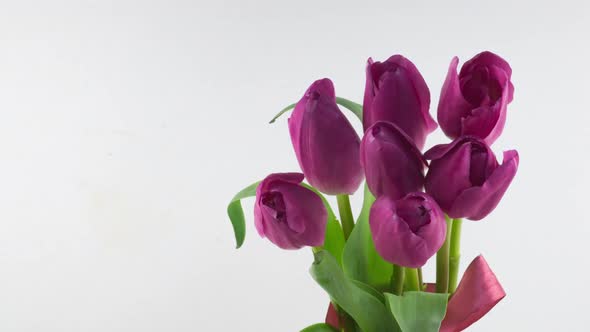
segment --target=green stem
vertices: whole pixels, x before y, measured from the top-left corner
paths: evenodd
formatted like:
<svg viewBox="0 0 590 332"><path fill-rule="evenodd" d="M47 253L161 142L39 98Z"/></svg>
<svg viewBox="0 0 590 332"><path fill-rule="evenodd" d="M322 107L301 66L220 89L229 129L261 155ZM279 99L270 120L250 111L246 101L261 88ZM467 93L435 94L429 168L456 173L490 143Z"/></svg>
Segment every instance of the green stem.
<svg viewBox="0 0 590 332"><path fill-rule="evenodd" d="M404 279L404 267L397 265L393 264L393 273L391 277L391 290L393 294L397 295L401 295L403 291Z"/></svg>
<svg viewBox="0 0 590 332"><path fill-rule="evenodd" d="M450 245L452 226L452 219L446 217L447 224L447 228L446 237L444 242L442 246L437 253L436 262L436 293L447 293L449 284L449 257Z"/></svg>
<svg viewBox="0 0 590 332"><path fill-rule="evenodd" d="M419 282L420 288L420 290L424 290L424 285L423 278L422 269L421 267L417 269Z"/></svg>
<svg viewBox="0 0 590 332"><path fill-rule="evenodd" d="M346 241L348 239L354 227L354 221L351 208L349 197L348 195L337 195L337 202L341 221L344 235Z"/></svg>
<svg viewBox="0 0 590 332"><path fill-rule="evenodd" d="M405 271L405 277L406 289L409 291L419 291L421 290L418 272L418 270L414 268L406 268Z"/></svg>
<svg viewBox="0 0 590 332"><path fill-rule="evenodd" d="M461 235L462 219L453 219L452 226L451 236L450 251L449 263L450 267L449 278L449 293L453 294L456 289L458 280L458 275L460 259L460 243Z"/></svg>

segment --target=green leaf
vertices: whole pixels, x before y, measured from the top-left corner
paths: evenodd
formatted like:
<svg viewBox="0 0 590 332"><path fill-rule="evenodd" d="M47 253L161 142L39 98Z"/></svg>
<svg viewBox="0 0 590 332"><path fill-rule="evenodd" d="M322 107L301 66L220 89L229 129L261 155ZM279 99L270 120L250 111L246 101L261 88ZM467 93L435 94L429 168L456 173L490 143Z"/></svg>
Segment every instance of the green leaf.
<svg viewBox="0 0 590 332"><path fill-rule="evenodd" d="M362 121L362 105L341 97L336 97L336 103L348 109ZM273 123L280 117L285 113L295 108L296 103L292 103L294 104L289 105L284 108L271 119L269 123Z"/></svg>
<svg viewBox="0 0 590 332"><path fill-rule="evenodd" d="M341 97L336 97L336 103L348 109L356 115L362 123L363 118L363 114L362 105L359 104Z"/></svg>
<svg viewBox="0 0 590 332"><path fill-rule="evenodd" d="M314 279L330 296L333 301L354 319L363 332L393 332L400 331L391 314L380 300L359 286L344 275L335 258L331 256L332 255L325 250L315 253L315 260L310 270L311 275Z"/></svg>
<svg viewBox="0 0 590 332"><path fill-rule="evenodd" d="M327 324L323 323L319 323L310 326L300 331L301 332L338 332L338 330Z"/></svg>
<svg viewBox="0 0 590 332"><path fill-rule="evenodd" d="M381 292L369 285L361 282L357 280L351 279L351 280L355 285L363 290L368 293L372 295L380 301L381 303L386 304L384 293Z"/></svg>
<svg viewBox="0 0 590 332"><path fill-rule="evenodd" d="M281 111L272 118L269 123L271 124L275 122L280 116L294 108L296 105L296 103L292 103L294 104L289 105L281 110Z"/></svg>
<svg viewBox="0 0 590 332"><path fill-rule="evenodd" d="M333 210L324 195L320 193L317 189L307 184L302 183L303 186L313 191L320 196L328 213L327 227L326 232L323 248L331 253L333 257L335 257L340 265L342 265L342 255L345 242L344 234L341 226Z"/></svg>
<svg viewBox="0 0 590 332"><path fill-rule="evenodd" d="M392 273L392 264L384 260L377 252L371 235L369 223L369 215L370 209L375 199L365 184L364 200L362 209L354 229L345 245L343 252L343 267L344 271L348 277L370 285L378 290L383 291L387 290L389 286Z"/></svg>
<svg viewBox="0 0 590 332"><path fill-rule="evenodd" d="M448 294L421 292L405 292L402 297L392 294L385 294L389 307L397 322L404 332L438 332L446 311Z"/></svg>
<svg viewBox="0 0 590 332"><path fill-rule="evenodd" d="M245 218L243 210L241 203L241 199L254 196L256 195L256 189L260 181L245 188L236 194L230 202L227 208L227 213L232 223L233 228L236 240L236 248L240 248L244 242L245 236Z"/></svg>

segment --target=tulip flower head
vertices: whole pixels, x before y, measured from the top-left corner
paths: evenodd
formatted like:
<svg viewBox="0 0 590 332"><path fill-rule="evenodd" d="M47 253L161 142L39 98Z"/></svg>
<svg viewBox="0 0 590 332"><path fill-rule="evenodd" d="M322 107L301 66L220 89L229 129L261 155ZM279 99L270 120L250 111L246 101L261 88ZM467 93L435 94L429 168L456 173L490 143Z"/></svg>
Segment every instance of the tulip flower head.
<svg viewBox="0 0 590 332"><path fill-rule="evenodd" d="M430 93L425 81L420 73L413 63L401 55L395 55L383 62L375 62L369 57L366 72L366 81L363 105L363 124L365 131L378 121L385 121L392 122L414 141L415 145L421 150L424 145L427 135L436 129L437 125L429 113L430 99Z"/></svg>
<svg viewBox="0 0 590 332"><path fill-rule="evenodd" d="M407 195L401 199L396 200L388 196L381 196L376 200L371 209L369 219L371 231L377 252L386 260L397 265L413 268L421 267L439 250L445 240L446 232L446 224L443 213L433 198L424 193L416 192Z"/></svg>
<svg viewBox="0 0 590 332"><path fill-rule="evenodd" d="M256 192L256 199L254 209L256 229L262 237L266 237L273 243L283 249L298 249L304 246L321 246L324 240L327 218L327 211L320 197L313 191L300 185L305 176L300 173L276 173L268 176L258 186Z"/></svg>
<svg viewBox="0 0 590 332"><path fill-rule="evenodd" d="M505 125L507 106L513 99L514 88L511 82L511 68L505 60L491 52L482 52L465 63L457 76L458 57L454 57L451 62L446 79L442 88L438 108L438 121L445 134L452 139L465 135L470 135L478 137L491 144L499 137Z"/></svg>
<svg viewBox="0 0 590 332"><path fill-rule="evenodd" d="M361 163L364 169L368 187L376 198L386 194L396 200L411 192L421 190L424 183L424 169L426 165L426 161L419 150L408 136L395 125L389 122L380 121L376 123L367 130L361 144Z"/></svg>
<svg viewBox="0 0 590 332"><path fill-rule="evenodd" d="M333 195L355 193L363 179L363 174L359 158L360 139L351 124L338 108L333 83L328 79L321 79L312 84L297 104L289 120L289 129L292 142L299 164L309 183L322 192Z"/></svg>
<svg viewBox="0 0 590 332"><path fill-rule="evenodd" d="M464 330L487 313L506 294L482 256L475 259L460 279L461 235L462 219L481 220L496 208L516 174L520 157L515 150L505 151L503 163L499 164L490 146L502 132L506 118L506 108L513 98L510 67L506 61L491 52L483 52L466 62L457 74L458 58L453 59L443 86L438 107L438 117L442 130L453 142L434 146L423 155L422 151L428 135L438 126L429 113L430 92L422 76L414 64L401 55L395 55L383 62L368 60L363 105L336 96L333 83L327 78L313 82L298 102L282 109L270 122L293 109L288 124L291 142L302 173L276 173L268 175L263 181L245 187L232 198L227 208L238 248L242 245L246 232L246 222L241 200L255 195L254 218L257 232L281 249L297 249L311 245L315 254L310 274L332 299L339 300L348 296L352 301L331 304L325 323L315 324L302 330L323 330L384 332L397 330L450 332ZM364 178L366 183L360 217L355 225L350 196L357 190ZM436 284L429 284L416 269L425 265L436 254ZM348 108L362 121L364 134L361 140L338 105ZM336 196L339 220L322 193ZM384 279L383 271L389 266L392 273ZM302 183L304 177L311 186Z"/></svg>
<svg viewBox="0 0 590 332"><path fill-rule="evenodd" d="M494 154L486 143L482 139L471 136L463 136L448 144L437 145L425 153L425 158L431 161L425 180L425 188L427 193L434 197L444 212L453 218L467 218L473 220L480 220L493 211L508 188L518 169L519 157L517 151L513 150L504 152L504 162L499 165Z"/></svg>

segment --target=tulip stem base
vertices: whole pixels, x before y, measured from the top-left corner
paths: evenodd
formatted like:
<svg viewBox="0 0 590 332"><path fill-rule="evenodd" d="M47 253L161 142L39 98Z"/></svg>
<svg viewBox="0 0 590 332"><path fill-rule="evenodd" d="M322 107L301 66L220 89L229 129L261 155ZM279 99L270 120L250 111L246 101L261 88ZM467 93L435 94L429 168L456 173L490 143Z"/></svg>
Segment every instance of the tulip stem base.
<svg viewBox="0 0 590 332"><path fill-rule="evenodd" d="M446 237L444 242L442 246L437 253L436 260L436 293L448 293L449 285L449 261L450 247L452 228L453 224L451 219L445 216L446 217L447 227Z"/></svg>
<svg viewBox="0 0 590 332"><path fill-rule="evenodd" d="M393 294L397 295L401 295L403 291L404 285L405 268L401 266L393 264L393 273L391 277L391 290Z"/></svg>
<svg viewBox="0 0 590 332"><path fill-rule="evenodd" d="M338 208L340 216L345 240L348 239L354 227L354 221L351 208L349 197L348 195L336 195L337 200Z"/></svg>
<svg viewBox="0 0 590 332"><path fill-rule="evenodd" d="M452 223L451 240L450 246L449 269L449 293L453 294L456 289L458 280L458 275L460 259L460 244L462 223L462 219L453 219Z"/></svg>
<svg viewBox="0 0 590 332"><path fill-rule="evenodd" d="M405 278L406 289L409 291L419 291L421 290L419 278L418 270L414 268L405 268Z"/></svg>
<svg viewBox="0 0 590 332"><path fill-rule="evenodd" d="M420 290L424 290L423 274L422 269L421 267L417 269L418 277L419 282Z"/></svg>

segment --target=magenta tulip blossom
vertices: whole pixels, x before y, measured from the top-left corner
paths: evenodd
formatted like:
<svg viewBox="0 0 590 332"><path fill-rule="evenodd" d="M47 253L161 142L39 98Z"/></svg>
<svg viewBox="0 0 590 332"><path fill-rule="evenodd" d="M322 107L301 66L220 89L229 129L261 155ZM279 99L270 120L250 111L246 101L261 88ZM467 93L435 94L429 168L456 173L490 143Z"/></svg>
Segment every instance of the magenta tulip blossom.
<svg viewBox="0 0 590 332"><path fill-rule="evenodd" d="M409 136L420 150L423 148L427 135L436 129L437 125L429 113L430 99L430 92L421 74L412 62L400 55L394 55L384 62L375 62L369 57L366 73L366 82L363 106L363 123L365 131L377 121L386 121L394 123Z"/></svg>
<svg viewBox="0 0 590 332"><path fill-rule="evenodd" d="M328 79L321 79L312 84L297 104L289 120L289 129L292 142L299 164L306 178L312 186L325 193L333 195L355 193L363 179L363 174L359 159L360 138L350 123L337 106L333 83Z"/></svg>
<svg viewBox="0 0 590 332"><path fill-rule="evenodd" d="M514 177L518 169L519 157L516 150L505 151L503 163L499 165L494 154L486 143L481 139L471 136L462 136L449 144L437 145L425 153L425 157L431 161L425 181L425 190L436 200L443 210L452 218L465 218L473 220L479 220L490 214L498 204Z"/></svg>
<svg viewBox="0 0 590 332"><path fill-rule="evenodd" d="M452 139L465 135L471 135L481 138L491 145L499 136L505 126L507 106L513 99L514 88L511 82L511 68L505 60L491 52L482 52L465 63L457 76L458 57L454 57L451 62L446 79L442 88L438 108L438 121L445 134Z"/></svg>
<svg viewBox="0 0 590 332"><path fill-rule="evenodd" d="M313 191L300 185L305 176L300 173L276 173L268 176L258 185L256 192L256 199L254 209L256 229L262 237L266 237L277 246L283 249L296 249L306 246L322 246L324 241L327 219L327 211L320 197Z"/></svg>
<svg viewBox="0 0 590 332"><path fill-rule="evenodd" d="M424 183L424 169L426 165L426 161L411 139L406 135L393 123L380 121L376 123L367 130L361 144L361 163L364 168L367 184L371 192L377 197L385 195L398 199L411 192L421 190Z"/></svg>
<svg viewBox="0 0 590 332"><path fill-rule="evenodd" d="M396 200L387 196L383 196L377 199L371 209L369 219L371 232L377 252L386 260L391 263L406 267L415 268L423 266L429 258L433 256L440 248L445 240L446 232L446 224L443 213L433 198L421 192L407 194L403 199Z"/></svg>

